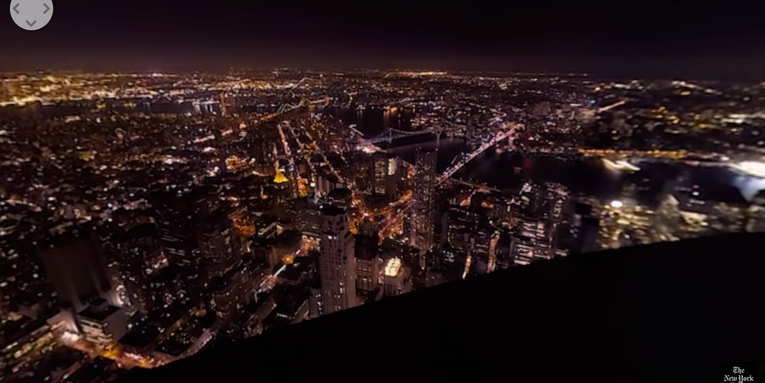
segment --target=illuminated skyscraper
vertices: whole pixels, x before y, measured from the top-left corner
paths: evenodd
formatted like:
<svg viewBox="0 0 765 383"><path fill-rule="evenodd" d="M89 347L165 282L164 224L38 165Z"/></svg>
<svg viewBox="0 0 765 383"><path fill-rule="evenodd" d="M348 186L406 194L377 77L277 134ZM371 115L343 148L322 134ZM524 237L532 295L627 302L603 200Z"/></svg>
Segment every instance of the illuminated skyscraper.
<svg viewBox="0 0 765 383"><path fill-rule="evenodd" d="M386 177L388 168L387 163L387 157L386 153L382 152L378 152L373 155L373 193L381 195L385 194L386 190Z"/></svg>
<svg viewBox="0 0 765 383"><path fill-rule="evenodd" d="M412 211L411 219L412 223L410 237L410 244L424 252L430 249L433 245L434 227L435 188L437 180L436 169L437 151L428 151L418 148L415 157L415 164L417 171L414 186L414 207Z"/></svg>
<svg viewBox="0 0 765 383"><path fill-rule="evenodd" d="M354 253L354 238L349 228L349 219L345 210L332 206L325 206L323 210L322 225L322 232L319 261L320 271L323 314L336 312L356 306L356 265Z"/></svg>
<svg viewBox="0 0 765 383"><path fill-rule="evenodd" d="M372 157L371 175L370 176L372 188L372 193L376 195L386 195L389 201L393 201L397 199L398 195L398 183L401 178L402 173L399 167L399 160L394 154L383 152L376 152Z"/></svg>
<svg viewBox="0 0 765 383"><path fill-rule="evenodd" d="M391 202L399 198L399 192L398 185L404 173L401 169L401 162L395 155L389 154L386 163L386 176L385 193Z"/></svg>

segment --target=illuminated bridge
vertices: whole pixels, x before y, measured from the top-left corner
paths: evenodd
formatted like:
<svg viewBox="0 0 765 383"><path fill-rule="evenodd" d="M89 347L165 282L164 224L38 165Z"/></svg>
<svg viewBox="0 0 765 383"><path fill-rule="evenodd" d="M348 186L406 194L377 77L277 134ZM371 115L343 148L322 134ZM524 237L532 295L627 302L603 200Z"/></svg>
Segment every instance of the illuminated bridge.
<svg viewBox="0 0 765 383"><path fill-rule="evenodd" d="M597 113L601 113L615 108L619 106L623 105L627 102L623 100L617 102L607 106L599 108L597 111Z"/></svg>
<svg viewBox="0 0 765 383"><path fill-rule="evenodd" d="M455 163L444 172L437 180L436 185L439 185L452 176L466 164L490 147L505 139L512 138L516 131L517 125L513 124L508 124L504 126L508 130L501 133L489 141L486 142L474 151L468 154L462 154ZM379 223L378 227L379 233L384 233L392 226L398 223L408 210L415 205L409 201L405 201L409 203L403 204Z"/></svg>
<svg viewBox="0 0 765 383"><path fill-rule="evenodd" d="M439 135L445 133L455 133L463 130L465 127L456 127L452 128L434 128L425 130L413 131L405 131L389 128L377 135L368 139L364 139L364 143L373 144L384 142L390 142L397 139L429 134Z"/></svg>
<svg viewBox="0 0 765 383"><path fill-rule="evenodd" d="M513 123L508 131L503 132L497 135L497 136L481 145L478 149L468 154L463 153L458 159L456 163L446 170L439 178L437 184L440 184L452 176L466 164L490 147L501 141L510 137L515 133L516 127Z"/></svg>
<svg viewBox="0 0 765 383"><path fill-rule="evenodd" d="M312 101L307 99L301 99L298 104L290 104L286 103L281 105L277 111L268 115L262 117L260 121L266 121L271 120L285 114L306 106L317 105L321 104L325 106L330 105L331 99L326 96L322 99Z"/></svg>
<svg viewBox="0 0 765 383"><path fill-rule="evenodd" d="M319 100L311 101L307 99L301 99L299 103L294 105L290 104L282 104L276 112L280 114L289 112L305 106L322 104L325 106L329 105L330 101L330 98L325 96L324 98Z"/></svg>

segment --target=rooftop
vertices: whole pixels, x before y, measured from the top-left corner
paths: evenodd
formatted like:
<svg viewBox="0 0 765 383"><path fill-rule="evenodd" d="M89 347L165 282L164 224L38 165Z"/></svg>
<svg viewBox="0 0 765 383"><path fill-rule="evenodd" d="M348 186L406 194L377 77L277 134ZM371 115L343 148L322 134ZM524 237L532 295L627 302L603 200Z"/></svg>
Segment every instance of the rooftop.
<svg viewBox="0 0 765 383"><path fill-rule="evenodd" d="M342 215L346 214L346 210L343 209L332 205L324 205L322 208L322 213L323 215L332 216Z"/></svg>
<svg viewBox="0 0 765 383"><path fill-rule="evenodd" d="M393 258L389 259L385 266L384 271L385 276L392 277L394 277L398 275L400 271L402 264L401 260L398 258Z"/></svg>
<svg viewBox="0 0 765 383"><path fill-rule="evenodd" d="M108 318L115 313L121 309L114 306L106 305L108 306L91 306L82 311L78 315L82 317L99 321L102 321Z"/></svg>
<svg viewBox="0 0 765 383"><path fill-rule="evenodd" d="M352 195L352 191L350 189L344 188L334 188L329 192L328 197L328 198L333 199L344 199L348 198Z"/></svg>
<svg viewBox="0 0 765 383"><path fill-rule="evenodd" d="M276 173L274 180L275 183L283 183L288 181L281 171L277 170Z"/></svg>

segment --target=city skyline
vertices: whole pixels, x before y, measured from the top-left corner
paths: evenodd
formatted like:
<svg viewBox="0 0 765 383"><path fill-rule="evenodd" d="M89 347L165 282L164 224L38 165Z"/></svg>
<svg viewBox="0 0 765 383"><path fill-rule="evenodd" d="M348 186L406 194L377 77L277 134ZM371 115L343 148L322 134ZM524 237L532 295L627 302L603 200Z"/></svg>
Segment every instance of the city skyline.
<svg viewBox="0 0 765 383"><path fill-rule="evenodd" d="M0 378L3 382L102 383L181 370L185 375L222 358L208 374L226 374L248 368L245 379L270 373L274 364L259 365L258 353L328 367L347 360L327 351L301 360L302 351L317 346L352 348L353 367L365 368L371 354L354 350L378 344L378 336L407 352L389 355L396 363L423 362L429 358L410 350L437 347L438 364L456 355L445 343L477 349L471 342L497 333L525 337L528 328L541 336L506 343L550 355L545 343L558 321L568 324L566 346L578 351L589 335L629 321L642 322L642 303L675 299L675 319L695 315L703 329L718 323L716 314L682 314L679 309L704 300L695 295L679 300L678 280L697 286L701 279L726 280L688 272L676 262L689 262L695 244L706 243L720 255L730 233L753 239L765 231L765 93L762 82L663 80L648 77L621 79L591 75L421 70L241 68L222 71L38 71L0 73L0 260ZM717 264L758 257L756 251L738 251ZM635 285L653 283L652 271L663 284L640 289L648 298L635 298ZM600 348L605 355L634 345L628 341ZM466 323L482 336L462 336ZM594 307L610 307L616 311L597 316ZM485 327L487 317L503 324ZM678 325L688 334L688 318ZM630 290L614 298L621 285Z"/></svg>
<svg viewBox="0 0 765 383"><path fill-rule="evenodd" d="M491 3L473 3L456 7L387 3L358 8L326 3L225 3L201 8L180 2L113 4L82 2L61 5L50 25L36 32L26 32L9 23L0 24L0 30L6 37L5 48L16 53L0 58L0 70L57 69L159 71L199 70L221 70L231 67L281 67L349 69L353 67L471 70L491 70L513 72L587 72L598 76L757 79L765 56L756 49L765 31L752 17L761 12L761 3L735 8L722 8L710 2L677 3L670 6L658 1L642 2L623 9L605 1L592 0L576 3L550 0L539 2L525 2L498 9Z"/></svg>

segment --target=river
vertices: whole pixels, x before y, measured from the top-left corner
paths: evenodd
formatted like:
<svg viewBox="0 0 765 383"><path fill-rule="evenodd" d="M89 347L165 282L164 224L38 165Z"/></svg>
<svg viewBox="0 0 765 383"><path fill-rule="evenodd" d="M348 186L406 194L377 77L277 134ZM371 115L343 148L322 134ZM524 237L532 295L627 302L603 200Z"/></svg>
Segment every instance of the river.
<svg viewBox="0 0 765 383"><path fill-rule="evenodd" d="M455 178L482 183L501 189L515 189L527 180L542 182L559 182L575 192L608 200L619 197L626 182L649 184L649 193L660 191L664 183L680 175L683 170L688 170L691 182L698 185L707 199L730 202L740 201L743 197L750 200L758 191L765 189L765 180L741 175L723 168L698 168L680 164L674 165L645 161L640 163L641 170L634 173L624 173L605 167L600 159L586 158L573 160L551 156L528 157L515 153L500 153L491 147L467 164L455 174ZM357 129L368 136L373 136L390 127L404 130L411 129L412 111L402 110L366 110L328 109L323 111L336 116L349 124L355 124ZM458 154L471 150L464 140L443 138L437 141L431 136L427 135L396 140L385 148L411 163L414 161L415 150L419 147L438 150L438 172L444 172Z"/></svg>

